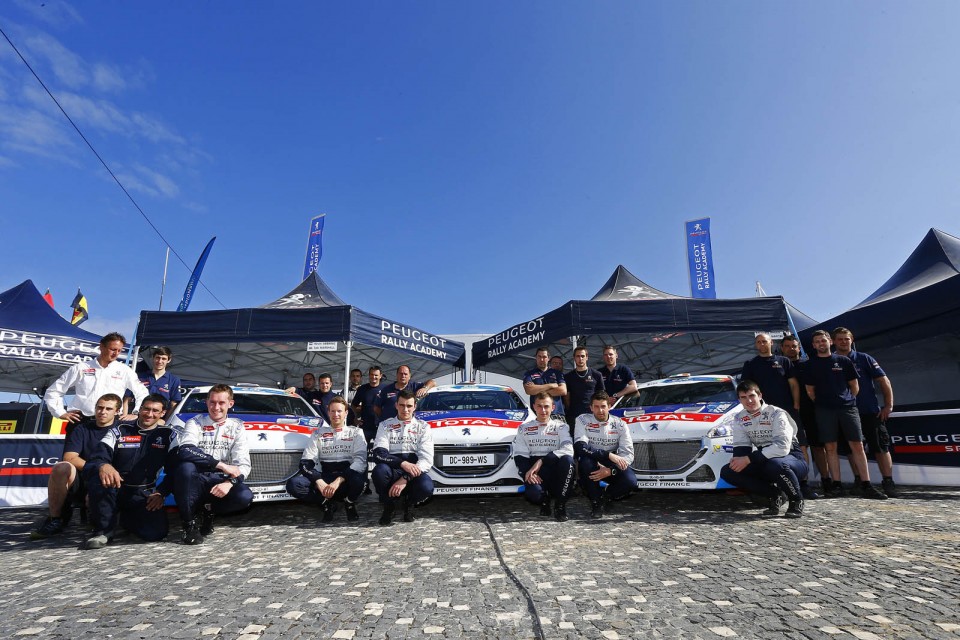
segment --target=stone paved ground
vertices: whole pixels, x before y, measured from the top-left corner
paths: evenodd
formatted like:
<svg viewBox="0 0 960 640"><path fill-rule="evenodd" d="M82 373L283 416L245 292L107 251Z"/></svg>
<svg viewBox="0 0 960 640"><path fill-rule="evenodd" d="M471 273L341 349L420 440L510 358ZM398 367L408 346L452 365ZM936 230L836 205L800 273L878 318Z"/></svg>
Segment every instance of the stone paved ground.
<svg viewBox="0 0 960 640"><path fill-rule="evenodd" d="M583 498L573 500L570 522L559 524L541 517L518 498L442 498L425 507L418 523L377 527L378 506L364 499L359 526L347 525L340 512L332 525L319 524L316 511L293 504L257 505L249 514L219 520L216 533L198 548L180 545L176 518L166 542L145 545L124 537L100 551L79 551L82 533L76 525L53 541L30 542L26 535L40 514L35 510L0 510L0 637L87 638L378 638L576 638L960 638L960 489L907 488L902 499L879 502L853 498L811 502L803 520L763 519L747 498L711 494L641 493L600 522L589 521Z"/></svg>

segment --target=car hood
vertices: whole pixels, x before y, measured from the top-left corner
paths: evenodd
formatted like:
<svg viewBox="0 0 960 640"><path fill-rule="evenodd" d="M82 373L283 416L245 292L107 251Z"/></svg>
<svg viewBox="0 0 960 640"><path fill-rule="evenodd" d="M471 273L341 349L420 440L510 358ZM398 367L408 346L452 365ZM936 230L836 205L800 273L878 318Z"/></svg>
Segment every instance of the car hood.
<svg viewBox="0 0 960 640"><path fill-rule="evenodd" d="M451 442L462 443L467 442L476 443L512 441L520 424L528 419L528 412L523 410L479 410L475 411L417 411L415 416L431 425L434 442L440 444Z"/></svg>
<svg viewBox="0 0 960 640"><path fill-rule="evenodd" d="M653 406L611 410L611 413L622 418L629 427L635 440L668 440L701 438L738 404L729 402Z"/></svg>
<svg viewBox="0 0 960 640"><path fill-rule="evenodd" d="M320 417L267 414L231 414L229 416L243 421L248 435L248 443L251 449L262 448L275 448L282 447L303 448L308 438L321 423ZM181 427L189 420L199 414L193 413L184 413L175 415L170 424L173 428Z"/></svg>

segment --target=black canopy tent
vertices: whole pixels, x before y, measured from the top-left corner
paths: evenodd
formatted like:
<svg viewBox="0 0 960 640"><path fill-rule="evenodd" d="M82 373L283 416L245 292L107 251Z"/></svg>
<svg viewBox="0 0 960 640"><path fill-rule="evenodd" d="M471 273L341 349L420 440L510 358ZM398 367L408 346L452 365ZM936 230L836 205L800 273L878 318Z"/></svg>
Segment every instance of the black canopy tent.
<svg viewBox="0 0 960 640"><path fill-rule="evenodd" d="M330 372L336 379L343 370L342 381L346 381L352 362L363 367L379 363L389 378L390 370L402 364L408 364L416 377L430 377L453 372L464 365L464 344L366 312L344 303L315 272L290 292L278 299L256 308L183 312L141 311L136 337L141 350L153 345L167 345L175 352L171 368L181 377L208 382L256 383L268 386L298 386L302 372Z"/></svg>
<svg viewBox="0 0 960 640"><path fill-rule="evenodd" d="M605 344L618 345L620 363L630 367L640 379L654 379L684 372L695 374L738 370L744 361L754 355L753 336L756 331L795 332L814 323L809 317L795 310L780 297L765 297L725 300L694 299L671 295L648 285L620 265L591 300L573 300L539 317L506 329L472 345L472 359L474 368L517 376L532 367L536 347L549 344L552 352L570 360L574 348L580 344L591 348L594 362L599 362L599 348Z"/></svg>

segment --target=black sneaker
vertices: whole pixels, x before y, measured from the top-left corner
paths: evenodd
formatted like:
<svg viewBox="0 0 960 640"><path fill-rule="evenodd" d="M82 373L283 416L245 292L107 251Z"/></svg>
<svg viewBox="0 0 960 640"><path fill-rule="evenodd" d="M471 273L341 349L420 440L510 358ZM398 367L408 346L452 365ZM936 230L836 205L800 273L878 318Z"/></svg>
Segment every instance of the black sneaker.
<svg viewBox="0 0 960 640"><path fill-rule="evenodd" d="M887 495L868 482L866 482L861 486L860 497L870 499L885 500L887 499Z"/></svg>
<svg viewBox="0 0 960 640"><path fill-rule="evenodd" d="M183 529L182 528L181 539L182 543L186 545L195 545L203 543L204 539L200 531L200 525L197 519L195 519L190 521L182 523Z"/></svg>
<svg viewBox="0 0 960 640"><path fill-rule="evenodd" d="M549 498L544 498L540 505L540 515L545 516L550 516L552 512L551 509L551 503Z"/></svg>
<svg viewBox="0 0 960 640"><path fill-rule="evenodd" d="M395 506L392 500L384 504L382 515L379 520L379 524L382 526L386 526L391 524L392 518L395 510Z"/></svg>
<svg viewBox="0 0 960 640"><path fill-rule="evenodd" d="M808 483L802 483L801 486L801 493L804 500L813 500L818 499L821 497Z"/></svg>
<svg viewBox="0 0 960 640"><path fill-rule="evenodd" d="M851 496L858 497L866 497L863 492L862 483L856 477L854 483L851 485L849 493Z"/></svg>
<svg viewBox="0 0 960 640"><path fill-rule="evenodd" d="M802 517L804 508L804 501L802 500L790 501L786 513L784 514L786 518L791 518L796 519Z"/></svg>
<svg viewBox="0 0 960 640"><path fill-rule="evenodd" d="M34 540L38 540L62 533L65 527L65 525L61 518L48 516L38 528L30 533L30 539Z"/></svg>
<svg viewBox="0 0 960 640"><path fill-rule="evenodd" d="M336 504L328 501L322 504L322 512L323 510L322 520L325 524L333 521L334 514L336 510Z"/></svg>
<svg viewBox="0 0 960 640"><path fill-rule="evenodd" d="M363 493L363 495L371 495L372 491L368 483L364 488Z"/></svg>
<svg viewBox="0 0 960 640"><path fill-rule="evenodd" d="M348 521L357 521L359 517L356 506L353 502L345 501L345 511L346 517Z"/></svg>
<svg viewBox="0 0 960 640"><path fill-rule="evenodd" d="M561 500L557 500L554 510L553 514L556 521L560 522L564 522L568 520L568 516L566 510L566 502Z"/></svg>
<svg viewBox="0 0 960 640"><path fill-rule="evenodd" d="M762 513L763 516L775 517L780 515L780 509L786 501L786 496L782 491L778 491L776 495L769 498L768 507Z"/></svg>
<svg viewBox="0 0 960 640"><path fill-rule="evenodd" d="M110 537L106 534L102 532L94 532L85 542L83 548L88 550L104 548L110 542Z"/></svg>
<svg viewBox="0 0 960 640"><path fill-rule="evenodd" d="M591 518L594 519L601 519L604 514L604 505L602 501L597 501L592 503Z"/></svg>
<svg viewBox="0 0 960 640"><path fill-rule="evenodd" d="M846 493L843 487L840 483L833 483L829 486L824 486L823 490L823 494L825 498L839 498L844 497Z"/></svg>
<svg viewBox="0 0 960 640"><path fill-rule="evenodd" d="M899 492L892 478L883 478L881 485L882 490L888 498L899 498Z"/></svg>
<svg viewBox="0 0 960 640"><path fill-rule="evenodd" d="M198 525L201 536L206 537L212 535L214 528L213 524L215 515L211 509L205 508L201 508L198 517Z"/></svg>

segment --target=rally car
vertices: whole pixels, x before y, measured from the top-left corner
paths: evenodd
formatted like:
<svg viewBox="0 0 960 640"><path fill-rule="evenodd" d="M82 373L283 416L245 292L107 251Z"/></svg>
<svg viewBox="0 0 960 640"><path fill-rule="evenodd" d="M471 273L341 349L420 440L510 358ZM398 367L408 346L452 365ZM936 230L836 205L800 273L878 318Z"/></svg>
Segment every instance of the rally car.
<svg viewBox="0 0 960 640"><path fill-rule="evenodd" d="M522 488L523 484L513 460L513 441L520 424L533 417L523 399L508 386L465 383L454 385L443 385L433 388L420 400L415 415L431 425L434 444L434 466L432 472L436 494L518 493Z"/></svg>
<svg viewBox="0 0 960 640"><path fill-rule="evenodd" d="M254 501L271 501L292 499L285 490L286 480L298 472L302 453L312 433L320 425L321 419L302 397L281 390L250 385L232 386L235 403L227 415L243 420L247 432L251 464L251 472L245 482L254 494ZM178 406L168 424L175 429L182 427L191 417L207 412L206 401L210 386L192 388Z"/></svg>
<svg viewBox="0 0 960 640"><path fill-rule="evenodd" d="M679 375L674 377L638 384L639 393L624 399L611 413L622 418L629 426L634 444L635 458L633 465L639 488L700 489L724 489L732 486L720 479L720 469L730 460L732 453L732 434L730 420L740 407L734 378L726 375Z"/></svg>

